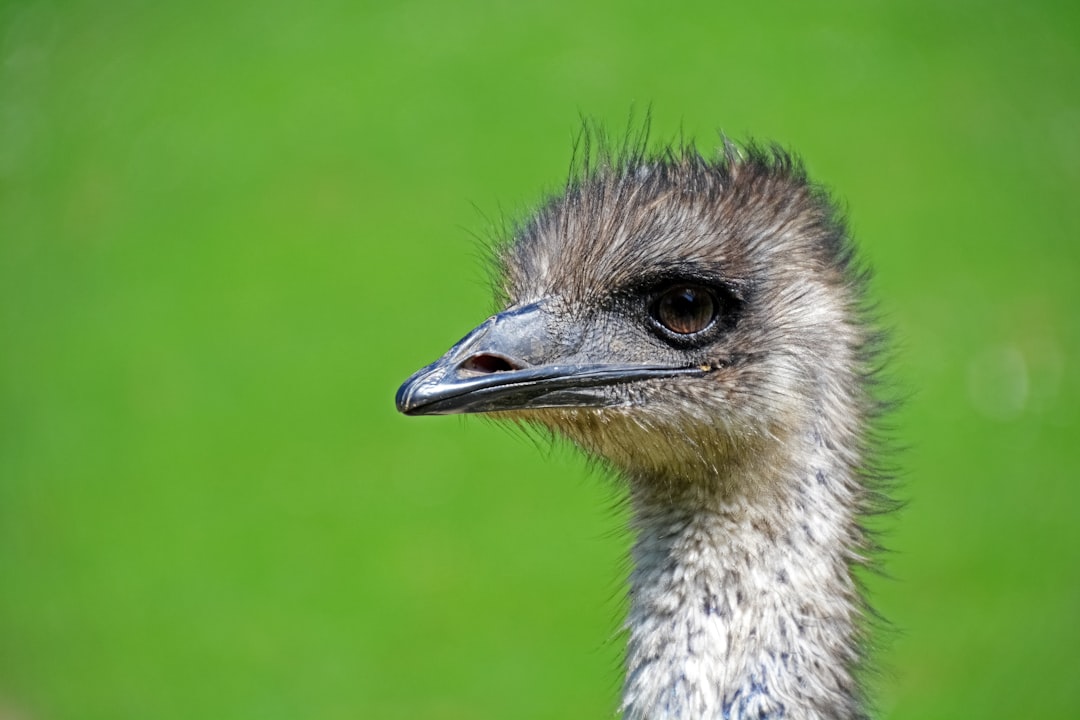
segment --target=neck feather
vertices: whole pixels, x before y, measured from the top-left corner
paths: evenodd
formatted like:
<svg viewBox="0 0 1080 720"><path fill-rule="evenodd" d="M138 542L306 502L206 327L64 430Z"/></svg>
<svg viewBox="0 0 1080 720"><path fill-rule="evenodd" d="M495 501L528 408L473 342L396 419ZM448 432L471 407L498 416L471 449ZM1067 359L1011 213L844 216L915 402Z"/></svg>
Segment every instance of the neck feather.
<svg viewBox="0 0 1080 720"><path fill-rule="evenodd" d="M859 629L862 604L850 567L858 559L862 535L856 517L860 486L849 465L833 455L817 433L807 433L801 463L770 469L732 469L722 485L730 490L703 490L708 485L661 483L650 477L631 478L635 541L628 625L627 675L622 706L626 720L781 718L786 720L864 718L854 669L859 659Z"/></svg>

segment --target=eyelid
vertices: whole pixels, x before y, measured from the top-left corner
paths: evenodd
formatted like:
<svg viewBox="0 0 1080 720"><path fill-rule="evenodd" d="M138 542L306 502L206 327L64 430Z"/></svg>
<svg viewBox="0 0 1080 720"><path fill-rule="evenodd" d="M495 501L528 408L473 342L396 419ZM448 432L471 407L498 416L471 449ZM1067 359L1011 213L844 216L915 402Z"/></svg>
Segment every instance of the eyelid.
<svg viewBox="0 0 1080 720"><path fill-rule="evenodd" d="M747 291L750 286L750 280L717 275L709 272L672 272L662 270L644 275L632 284L616 291L615 296L627 298L636 297L648 297L654 299L669 289L680 286L703 287L711 290L719 300L731 299L741 302L745 301Z"/></svg>

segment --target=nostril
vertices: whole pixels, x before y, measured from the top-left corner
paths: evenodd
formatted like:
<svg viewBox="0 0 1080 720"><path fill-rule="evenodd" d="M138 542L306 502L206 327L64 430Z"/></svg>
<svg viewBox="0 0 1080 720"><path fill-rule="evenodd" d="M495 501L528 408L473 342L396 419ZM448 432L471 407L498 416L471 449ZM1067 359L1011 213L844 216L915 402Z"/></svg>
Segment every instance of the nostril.
<svg viewBox="0 0 1080 720"><path fill-rule="evenodd" d="M520 369L520 367L507 358L497 355L485 353L481 353L470 357L463 362L460 366L460 370L482 374L487 374L512 371Z"/></svg>

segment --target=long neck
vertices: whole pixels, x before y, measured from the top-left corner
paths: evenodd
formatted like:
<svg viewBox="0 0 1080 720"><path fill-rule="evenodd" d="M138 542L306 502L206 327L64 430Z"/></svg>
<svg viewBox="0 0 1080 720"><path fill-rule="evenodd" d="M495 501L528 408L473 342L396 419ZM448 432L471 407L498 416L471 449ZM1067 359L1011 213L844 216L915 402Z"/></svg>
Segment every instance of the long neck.
<svg viewBox="0 0 1080 720"><path fill-rule="evenodd" d="M635 544L628 623L629 645L622 709L626 720L660 720L864 718L853 670L858 660L860 600L849 565L859 554L860 535L854 514L859 483L814 432L806 434L801 464L768 471L743 469L723 484L736 491L704 491L694 484L658 483L656 478L631 478Z"/></svg>

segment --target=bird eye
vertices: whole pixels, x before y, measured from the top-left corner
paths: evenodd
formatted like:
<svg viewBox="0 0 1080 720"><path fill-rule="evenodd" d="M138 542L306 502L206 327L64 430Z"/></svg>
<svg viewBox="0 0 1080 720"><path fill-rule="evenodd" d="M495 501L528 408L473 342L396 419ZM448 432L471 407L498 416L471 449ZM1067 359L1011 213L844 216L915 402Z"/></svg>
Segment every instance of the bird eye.
<svg viewBox="0 0 1080 720"><path fill-rule="evenodd" d="M656 301L652 310L653 319L667 330L678 335L689 335L703 331L713 323L717 313L717 304L711 292L701 287L689 286L676 286L664 292Z"/></svg>

